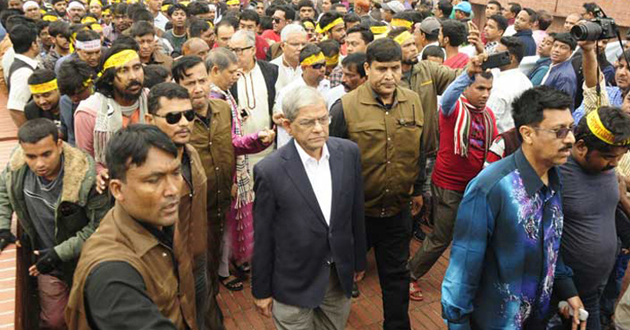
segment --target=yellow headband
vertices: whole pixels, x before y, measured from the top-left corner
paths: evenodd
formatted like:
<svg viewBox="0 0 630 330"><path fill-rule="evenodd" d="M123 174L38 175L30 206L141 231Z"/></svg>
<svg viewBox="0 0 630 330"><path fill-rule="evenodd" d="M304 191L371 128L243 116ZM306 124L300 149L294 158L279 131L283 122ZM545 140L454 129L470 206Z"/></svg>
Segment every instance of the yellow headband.
<svg viewBox="0 0 630 330"><path fill-rule="evenodd" d="M168 11L168 10L171 5L169 4L165 4L167 5L163 5L161 8L161 11L165 12Z"/></svg>
<svg viewBox="0 0 630 330"><path fill-rule="evenodd" d="M111 14L111 10L109 9L104 10L102 11L102 15L107 15Z"/></svg>
<svg viewBox="0 0 630 330"><path fill-rule="evenodd" d="M314 24L309 21L304 21L303 24L304 27L308 29L313 29L315 28Z"/></svg>
<svg viewBox="0 0 630 330"><path fill-rule="evenodd" d="M102 2L98 0L93 0L89 2L89 6L91 6L95 4L97 4L101 6L102 7L103 7Z"/></svg>
<svg viewBox="0 0 630 330"><path fill-rule="evenodd" d="M85 17L81 20L81 24L89 25L89 23L97 23L97 21L94 17L88 16L86 17Z"/></svg>
<svg viewBox="0 0 630 330"><path fill-rule="evenodd" d="M592 134L597 137L602 141L610 145L623 146L630 145L630 138L624 141L616 142L614 140L614 136L602 123L597 110L590 112L587 116L587 125Z"/></svg>
<svg viewBox="0 0 630 330"><path fill-rule="evenodd" d="M402 46L402 44L408 40L408 39L414 37L408 32L410 31L405 31L393 39L398 43L398 44Z"/></svg>
<svg viewBox="0 0 630 330"><path fill-rule="evenodd" d="M339 24L344 24L343 18L340 17L335 20L327 25L323 28L322 29L318 23L318 33L325 33L331 29L335 26Z"/></svg>
<svg viewBox="0 0 630 330"><path fill-rule="evenodd" d="M335 66L338 64L339 60L339 54L335 54L334 56L330 57L325 57L326 65L329 66Z"/></svg>
<svg viewBox="0 0 630 330"><path fill-rule="evenodd" d="M302 66L310 66L322 61L325 61L325 58L322 52L317 53L319 54L314 54L304 59L301 63Z"/></svg>
<svg viewBox="0 0 630 330"><path fill-rule="evenodd" d="M57 79L53 79L53 80L41 84L33 85L29 85L29 88L32 94L41 94L50 92L58 89L57 83Z"/></svg>
<svg viewBox="0 0 630 330"><path fill-rule="evenodd" d="M91 29L92 30L97 32L101 32L103 29L101 25L97 23L94 23L90 25Z"/></svg>
<svg viewBox="0 0 630 330"><path fill-rule="evenodd" d="M240 5L240 1L238 0L228 0L226 3L226 5Z"/></svg>
<svg viewBox="0 0 630 330"><path fill-rule="evenodd" d="M388 28L386 27L388 26L373 26L369 28L373 34L382 34L387 33Z"/></svg>
<svg viewBox="0 0 630 330"><path fill-rule="evenodd" d="M412 25L413 23L410 21L398 18L394 18L393 20L392 18L391 25L393 27L403 27L409 29Z"/></svg>
<svg viewBox="0 0 630 330"><path fill-rule="evenodd" d="M105 62L103 68L102 72L105 72L107 69L120 67L133 60L140 59L136 51L129 49L117 53L108 58Z"/></svg>
<svg viewBox="0 0 630 330"><path fill-rule="evenodd" d="M42 19L45 21L52 22L54 22L58 20L59 18L56 16L54 15L50 15L50 14L48 15L44 15Z"/></svg>

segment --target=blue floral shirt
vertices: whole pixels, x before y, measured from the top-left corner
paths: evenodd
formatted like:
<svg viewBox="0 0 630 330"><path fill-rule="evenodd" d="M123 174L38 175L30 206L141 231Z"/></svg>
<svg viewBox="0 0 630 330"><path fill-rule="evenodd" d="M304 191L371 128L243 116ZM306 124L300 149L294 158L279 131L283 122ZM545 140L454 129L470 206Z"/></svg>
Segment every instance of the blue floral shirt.
<svg viewBox="0 0 630 330"><path fill-rule="evenodd" d="M539 328L548 310L555 277L570 280L570 270L557 261L563 222L560 175L558 169L552 168L549 172L549 185L544 185L519 148L514 154L489 166L470 182L460 205L454 230L454 236L449 266L442 285L442 311L450 329L514 329Z"/></svg>

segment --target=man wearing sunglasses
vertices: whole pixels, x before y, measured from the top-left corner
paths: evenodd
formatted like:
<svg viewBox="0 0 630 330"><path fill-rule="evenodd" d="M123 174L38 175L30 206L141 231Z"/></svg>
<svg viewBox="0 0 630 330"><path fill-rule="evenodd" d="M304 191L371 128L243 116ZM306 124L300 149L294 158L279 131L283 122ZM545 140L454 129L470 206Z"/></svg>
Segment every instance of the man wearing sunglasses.
<svg viewBox="0 0 630 330"><path fill-rule="evenodd" d="M563 195L566 190L562 183L559 166L567 162L576 139L572 132L573 122L570 109L573 100L566 94L546 86L538 86L524 92L513 104L513 116L516 129L524 143L515 153L485 169L469 183L457 213L454 230L450 261L442 286L442 311L450 329L500 329L513 328L542 329L546 328L544 319L552 306L559 303L551 298L552 291L561 300L566 300L574 311L573 330L579 322L577 311L584 307L573 286L570 272L559 255L561 238L564 245L563 220ZM585 329L586 323L582 323L580 329ZM588 199L597 198L589 195Z"/></svg>
<svg viewBox="0 0 630 330"><path fill-rule="evenodd" d="M207 260L207 180L203 166L198 153L190 142L195 113L187 89L175 83L165 82L154 86L148 96L148 112L145 116L145 121L149 124L154 125L171 138L178 150L178 157L181 162L181 171L184 181L180 194L179 213L179 218L176 223L176 227L188 227L190 235L184 238L189 244L184 245L190 249L186 252L192 259L192 270L195 281L195 295L198 329L205 329L204 320L208 295ZM179 247L176 243L175 248Z"/></svg>
<svg viewBox="0 0 630 330"><path fill-rule="evenodd" d="M302 71L301 78L295 80L287 85L279 92L274 109L274 121L278 127L278 135L277 142L278 148L289 142L290 137L284 129L280 127L282 115L282 106L283 98L293 89L299 86L309 86L317 89L320 94L325 95L330 89L330 85L329 81L325 79L326 60L320 48L313 44L307 44L300 53L299 59Z"/></svg>

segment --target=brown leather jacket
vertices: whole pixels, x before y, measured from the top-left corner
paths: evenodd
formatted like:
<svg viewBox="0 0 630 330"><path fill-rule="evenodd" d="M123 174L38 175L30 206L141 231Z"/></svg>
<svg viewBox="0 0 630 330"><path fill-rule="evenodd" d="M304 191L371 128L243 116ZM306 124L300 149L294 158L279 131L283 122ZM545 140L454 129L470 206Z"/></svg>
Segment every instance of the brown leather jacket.
<svg viewBox="0 0 630 330"><path fill-rule="evenodd" d="M343 96L341 100L349 138L358 144L361 152L362 170L364 181L366 216L375 217L388 217L398 214L411 199L414 183L420 173L421 139L424 120L422 108L417 94L408 89L397 87L395 94L395 101L390 110L386 110L380 101L376 97L369 83L366 82L353 91Z"/></svg>
<svg viewBox="0 0 630 330"><path fill-rule="evenodd" d="M192 191L189 183L184 184L180 194L179 217L179 221L185 221L190 223L190 236L186 241L190 246L190 250L195 264L195 268L200 265L196 264L201 257L205 257L207 249L207 221L208 217L207 212L207 180L204 168L198 153L192 145L186 143L185 150L190 160L192 176Z"/></svg>
<svg viewBox="0 0 630 330"><path fill-rule="evenodd" d="M178 234L187 237L190 228L185 222L177 222L176 227L174 249L173 251L161 244L151 233L135 220L121 207L116 205L108 213L101 222L99 228L84 245L79 263L75 272L74 281L65 313L66 321L69 329L89 329L84 302L84 287L88 276L93 269L102 262L111 261L122 261L128 263L142 276L148 295L163 315L173 322L177 329L197 329L195 318L195 285L192 272L184 269L189 268L191 263L190 255L187 249L178 248ZM174 269L172 254L174 254L178 264L178 273Z"/></svg>

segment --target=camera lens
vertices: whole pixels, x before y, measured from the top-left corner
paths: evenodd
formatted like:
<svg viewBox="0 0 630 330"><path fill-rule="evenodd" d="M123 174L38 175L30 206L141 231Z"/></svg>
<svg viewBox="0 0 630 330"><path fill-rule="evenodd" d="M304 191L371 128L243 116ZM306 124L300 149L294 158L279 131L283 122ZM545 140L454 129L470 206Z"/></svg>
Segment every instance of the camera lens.
<svg viewBox="0 0 630 330"><path fill-rule="evenodd" d="M579 41L594 41L598 40L601 35L603 31L600 25L596 23L590 22L586 22L581 24L575 25L570 31L574 38L575 38Z"/></svg>

